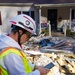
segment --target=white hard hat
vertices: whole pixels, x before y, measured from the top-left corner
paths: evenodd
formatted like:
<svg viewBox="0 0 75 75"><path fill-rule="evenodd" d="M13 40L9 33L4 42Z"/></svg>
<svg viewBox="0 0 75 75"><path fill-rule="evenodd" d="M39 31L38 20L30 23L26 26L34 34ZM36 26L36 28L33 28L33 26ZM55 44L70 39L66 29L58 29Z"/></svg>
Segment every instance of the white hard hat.
<svg viewBox="0 0 75 75"><path fill-rule="evenodd" d="M22 28L28 31L33 34L36 34L36 25L34 20L29 16L25 14L22 14L18 15L15 17L10 21L11 23L12 24Z"/></svg>

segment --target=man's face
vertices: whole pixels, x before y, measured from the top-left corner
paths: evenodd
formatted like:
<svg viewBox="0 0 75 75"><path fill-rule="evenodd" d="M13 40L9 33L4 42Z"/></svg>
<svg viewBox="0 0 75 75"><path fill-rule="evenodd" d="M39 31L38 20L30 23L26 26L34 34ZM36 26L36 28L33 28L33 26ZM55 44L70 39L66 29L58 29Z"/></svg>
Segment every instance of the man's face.
<svg viewBox="0 0 75 75"><path fill-rule="evenodd" d="M25 43L27 41L31 38L31 34L32 33L28 32L22 35L20 40L21 44Z"/></svg>

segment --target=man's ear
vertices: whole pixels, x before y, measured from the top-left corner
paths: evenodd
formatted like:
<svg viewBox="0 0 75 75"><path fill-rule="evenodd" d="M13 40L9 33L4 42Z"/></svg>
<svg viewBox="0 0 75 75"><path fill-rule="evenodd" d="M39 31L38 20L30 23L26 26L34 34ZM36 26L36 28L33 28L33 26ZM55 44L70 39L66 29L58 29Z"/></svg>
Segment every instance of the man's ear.
<svg viewBox="0 0 75 75"><path fill-rule="evenodd" d="M21 30L19 30L19 33L22 34L24 32Z"/></svg>

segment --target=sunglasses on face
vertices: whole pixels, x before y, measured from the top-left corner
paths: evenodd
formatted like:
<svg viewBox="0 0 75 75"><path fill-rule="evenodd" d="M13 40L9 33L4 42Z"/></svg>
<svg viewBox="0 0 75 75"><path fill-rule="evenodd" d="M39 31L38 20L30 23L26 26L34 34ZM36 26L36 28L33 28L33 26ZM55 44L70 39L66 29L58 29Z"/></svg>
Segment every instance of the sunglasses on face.
<svg viewBox="0 0 75 75"><path fill-rule="evenodd" d="M31 38L32 36L32 34L28 32L26 33L28 38Z"/></svg>

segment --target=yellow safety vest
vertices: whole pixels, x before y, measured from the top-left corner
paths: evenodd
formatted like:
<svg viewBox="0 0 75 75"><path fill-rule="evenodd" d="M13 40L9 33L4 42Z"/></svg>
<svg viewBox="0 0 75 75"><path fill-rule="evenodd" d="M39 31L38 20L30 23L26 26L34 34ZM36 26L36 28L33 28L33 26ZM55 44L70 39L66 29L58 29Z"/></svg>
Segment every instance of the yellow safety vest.
<svg viewBox="0 0 75 75"><path fill-rule="evenodd" d="M2 59L7 55L11 53L12 53L16 54L22 57L22 59L24 66L25 71L27 74L31 72L32 72L32 70L29 64L28 65L28 61L26 57L25 52L24 54L22 50L19 50L15 48L10 47L8 48L7 48L1 52L0 53L0 61ZM0 75L10 75L9 72L0 65Z"/></svg>

